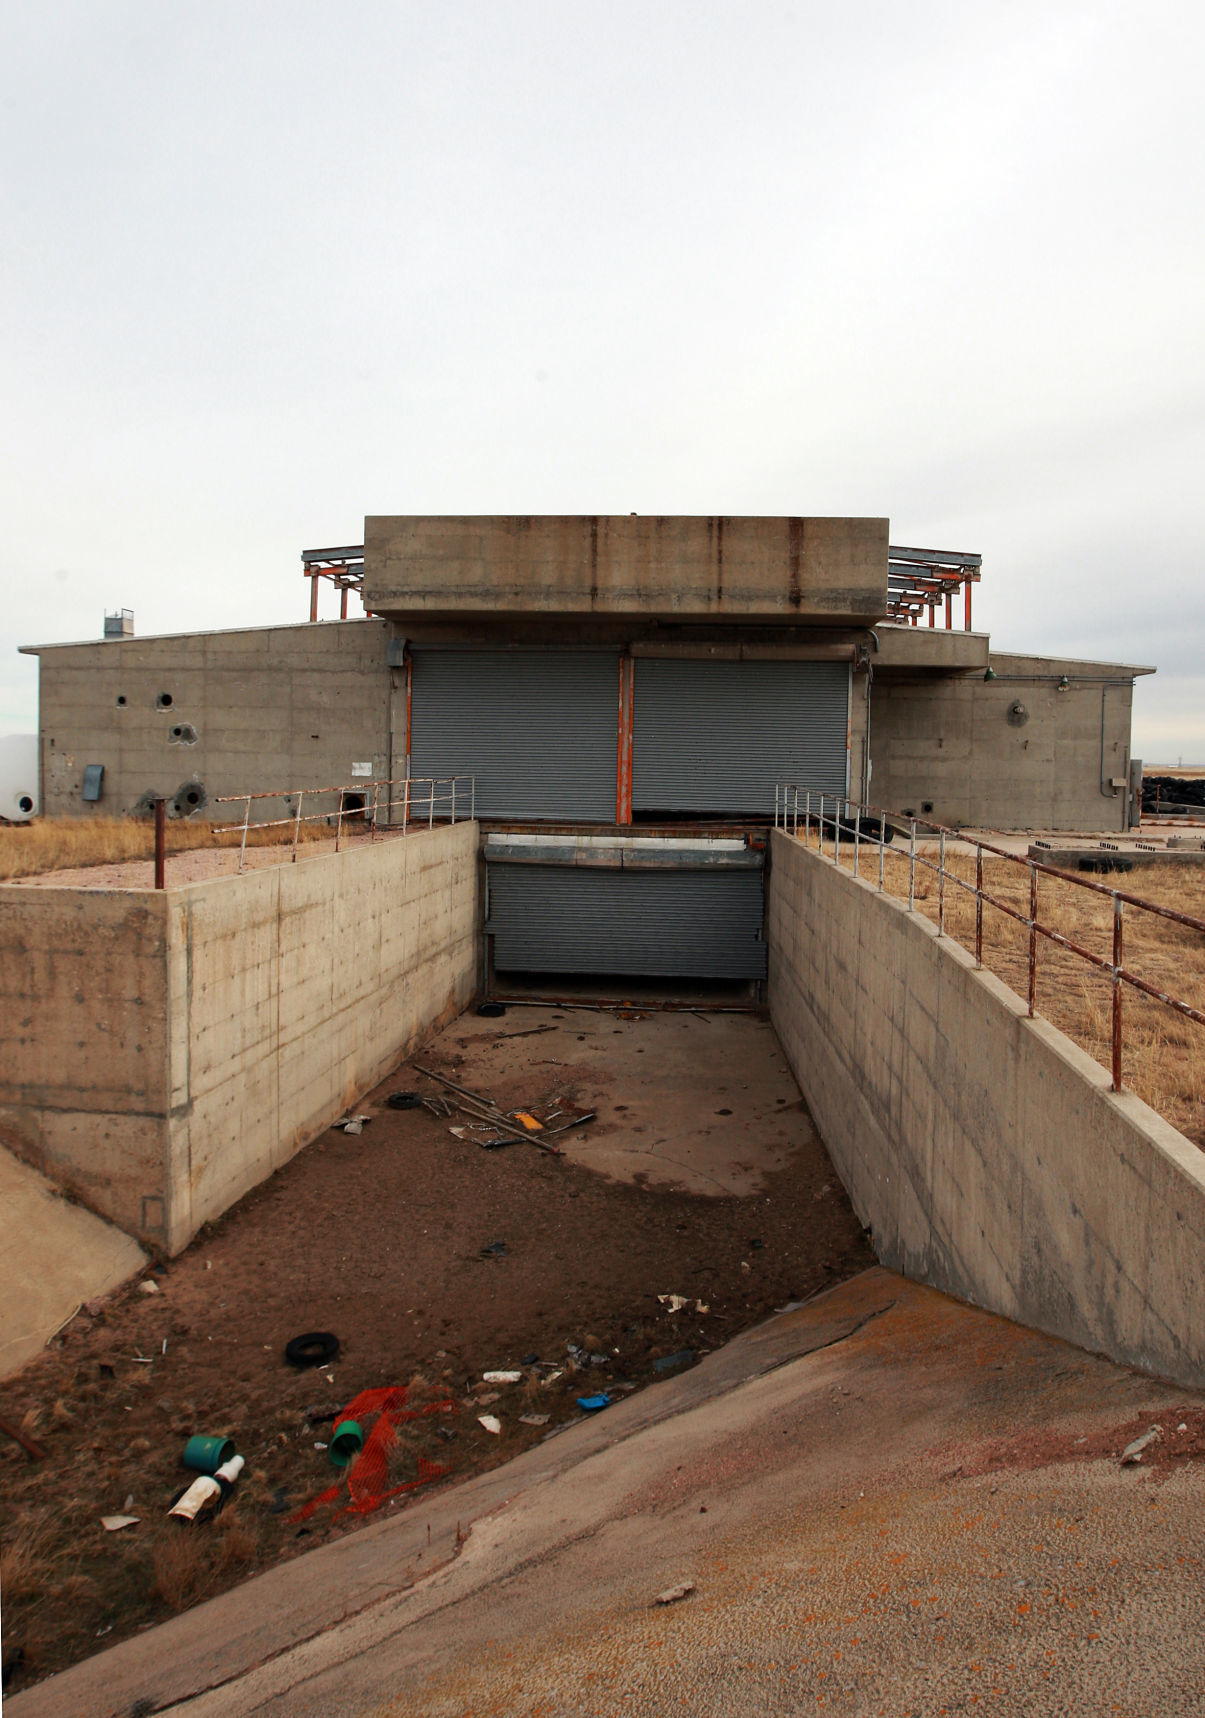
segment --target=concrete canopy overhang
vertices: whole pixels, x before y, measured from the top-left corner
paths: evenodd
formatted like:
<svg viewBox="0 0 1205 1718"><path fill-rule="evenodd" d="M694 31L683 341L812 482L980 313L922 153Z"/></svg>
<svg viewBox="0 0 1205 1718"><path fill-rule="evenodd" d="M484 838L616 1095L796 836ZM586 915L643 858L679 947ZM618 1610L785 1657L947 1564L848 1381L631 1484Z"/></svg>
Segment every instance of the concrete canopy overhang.
<svg viewBox="0 0 1205 1718"><path fill-rule="evenodd" d="M404 625L416 619L539 616L577 619L626 617L643 621L874 624L887 610L888 524L886 519L765 517L593 516L368 517L365 521L364 602L369 609Z"/></svg>

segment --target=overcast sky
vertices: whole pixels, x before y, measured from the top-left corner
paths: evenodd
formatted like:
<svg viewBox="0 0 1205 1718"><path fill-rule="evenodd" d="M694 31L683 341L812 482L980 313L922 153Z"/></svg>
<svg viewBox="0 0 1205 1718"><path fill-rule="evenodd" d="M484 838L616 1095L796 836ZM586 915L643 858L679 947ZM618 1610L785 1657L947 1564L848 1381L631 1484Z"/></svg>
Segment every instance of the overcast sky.
<svg viewBox="0 0 1205 1718"><path fill-rule="evenodd" d="M1201 99L1205 10L1193 4L756 0L497 0L375 3L10 0L1 17L3 426L0 732L36 728L36 664L16 644L99 636L105 608L133 607L140 634L304 619L303 547L360 542L365 513L562 512L888 514L893 542L982 552L975 615L998 647L1158 664L1138 690L1134 750L1149 760L1205 762L1205 616L1200 519L1205 457Z"/></svg>

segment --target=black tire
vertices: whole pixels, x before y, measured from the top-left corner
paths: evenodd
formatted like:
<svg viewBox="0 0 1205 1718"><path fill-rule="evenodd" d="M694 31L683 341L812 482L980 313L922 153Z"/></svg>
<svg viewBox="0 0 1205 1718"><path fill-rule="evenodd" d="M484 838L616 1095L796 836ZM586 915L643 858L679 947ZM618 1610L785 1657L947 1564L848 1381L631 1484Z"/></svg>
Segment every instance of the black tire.
<svg viewBox="0 0 1205 1718"><path fill-rule="evenodd" d="M486 1001L479 1004L475 1011L478 1016L493 1018L505 1015L506 1007L503 1003Z"/></svg>
<svg viewBox="0 0 1205 1718"><path fill-rule="evenodd" d="M420 1096L417 1092L400 1090L389 1094L386 1100L387 1106L396 1110L406 1110L419 1107L422 1101Z"/></svg>
<svg viewBox="0 0 1205 1718"><path fill-rule="evenodd" d="M313 1332L301 1334L290 1340L285 1349L285 1359L295 1367L311 1367L329 1364L337 1358L340 1350L340 1343L337 1336L329 1332Z"/></svg>

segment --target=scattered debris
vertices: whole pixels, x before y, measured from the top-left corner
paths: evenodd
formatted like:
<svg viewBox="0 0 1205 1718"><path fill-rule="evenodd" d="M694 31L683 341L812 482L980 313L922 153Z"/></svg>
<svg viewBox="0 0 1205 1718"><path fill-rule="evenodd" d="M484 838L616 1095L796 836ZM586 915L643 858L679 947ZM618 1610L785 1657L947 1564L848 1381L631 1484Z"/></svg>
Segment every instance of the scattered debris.
<svg viewBox="0 0 1205 1718"><path fill-rule="evenodd" d="M343 1117L332 1125L333 1130L337 1130L349 1135L358 1135L362 1133L364 1126L372 1120L372 1116L365 1114L357 1114Z"/></svg>
<svg viewBox="0 0 1205 1718"><path fill-rule="evenodd" d="M290 1506L290 1500L285 1487L275 1489L270 1507L270 1514L283 1514Z"/></svg>
<svg viewBox="0 0 1205 1718"><path fill-rule="evenodd" d="M0 1432L7 1436L17 1443L32 1460L40 1460L45 1458L46 1454L44 1447L29 1437L20 1429L4 1418L0 1417Z"/></svg>
<svg viewBox="0 0 1205 1718"><path fill-rule="evenodd" d="M696 1584L692 1582L685 1582L667 1589L656 1596L653 1602L656 1605L666 1605L678 1602L686 1598L696 1591Z"/></svg>
<svg viewBox="0 0 1205 1718"><path fill-rule="evenodd" d="M490 1414L477 1415L479 1424L487 1431L495 1435L500 1435L502 1428L501 1421L494 1415Z"/></svg>
<svg viewBox="0 0 1205 1718"><path fill-rule="evenodd" d="M494 1383L514 1384L522 1381L523 1373L518 1370L493 1370L482 1373L483 1382Z"/></svg>
<svg viewBox="0 0 1205 1718"><path fill-rule="evenodd" d="M551 1155L562 1155L560 1148L550 1144L523 1125L516 1122L489 1099L480 1094L461 1086L435 1071L415 1065L415 1072L424 1075L458 1096L452 1100L454 1107L478 1120L491 1123L496 1133L531 1142Z"/></svg>
<svg viewBox="0 0 1205 1718"><path fill-rule="evenodd" d="M533 1366L539 1364L539 1357L537 1353L532 1352L522 1357L521 1365L526 1366ZM1187 1429L1182 1427L1181 1429Z"/></svg>
<svg viewBox="0 0 1205 1718"><path fill-rule="evenodd" d="M1124 1450L1121 1457L1121 1465L1135 1465L1141 1462L1142 1453L1149 1445L1158 1440L1161 1434L1161 1427L1157 1424L1150 1427L1148 1431L1132 1441Z"/></svg>
<svg viewBox="0 0 1205 1718"><path fill-rule="evenodd" d="M285 1349L285 1360L295 1367L320 1367L330 1364L338 1356L340 1349L339 1338L332 1332L308 1332L295 1337L288 1342Z"/></svg>
<svg viewBox="0 0 1205 1718"><path fill-rule="evenodd" d="M141 1517L125 1514L101 1517L101 1525L107 1532L116 1532L139 1523Z"/></svg>
<svg viewBox="0 0 1205 1718"><path fill-rule="evenodd" d="M406 1110L419 1107L423 1100L418 1092L398 1090L388 1095L386 1102L388 1107L397 1110Z"/></svg>
<svg viewBox="0 0 1205 1718"><path fill-rule="evenodd" d="M490 1123L475 1122L464 1125L453 1126L447 1131L456 1138L480 1145L483 1149L490 1150L505 1148L516 1141L511 1138L499 1137L496 1130Z"/></svg>
<svg viewBox="0 0 1205 1718"><path fill-rule="evenodd" d="M214 1471L213 1475L200 1475L178 1498L168 1512L170 1517L187 1521L193 1521L219 1513L246 1463L241 1455L235 1455Z"/></svg>
<svg viewBox="0 0 1205 1718"><path fill-rule="evenodd" d="M160 1292L159 1285L153 1278L149 1277L139 1283L139 1292L145 1295L152 1295Z"/></svg>
<svg viewBox="0 0 1205 1718"><path fill-rule="evenodd" d="M551 1418L551 1414L529 1414L520 1416L520 1423L527 1425L538 1427L546 1425Z"/></svg>
<svg viewBox="0 0 1205 1718"><path fill-rule="evenodd" d="M329 1446L329 1458L335 1466L341 1468L346 1467L360 1452L364 1443L364 1434L360 1425L355 1419L342 1419L336 1424Z"/></svg>
<svg viewBox="0 0 1205 1718"><path fill-rule="evenodd" d="M686 1297L676 1294L661 1294L656 1297L660 1303L665 1306L670 1313L677 1313L690 1305L690 1297ZM709 1304L696 1299L694 1303L694 1308L697 1314L704 1316L708 1314L710 1310ZM747 1269L747 1264L741 1267Z"/></svg>
<svg viewBox="0 0 1205 1718"><path fill-rule="evenodd" d="M578 1397L577 1404L584 1412L590 1413L598 1412L611 1406L611 1397L605 1393L599 1393L594 1395Z"/></svg>
<svg viewBox="0 0 1205 1718"><path fill-rule="evenodd" d="M693 1351L689 1349L683 1349L669 1355L658 1358L653 1363L654 1370L658 1372L665 1372L691 1363L694 1357Z"/></svg>
<svg viewBox="0 0 1205 1718"><path fill-rule="evenodd" d="M182 1460L184 1465L202 1474L212 1475L235 1455L235 1446L232 1440L219 1436L193 1435L188 1439L183 1452Z"/></svg>
<svg viewBox="0 0 1205 1718"><path fill-rule="evenodd" d="M483 1258L496 1258L505 1256L508 1251L506 1240L496 1240L484 1245L479 1251L479 1256Z"/></svg>

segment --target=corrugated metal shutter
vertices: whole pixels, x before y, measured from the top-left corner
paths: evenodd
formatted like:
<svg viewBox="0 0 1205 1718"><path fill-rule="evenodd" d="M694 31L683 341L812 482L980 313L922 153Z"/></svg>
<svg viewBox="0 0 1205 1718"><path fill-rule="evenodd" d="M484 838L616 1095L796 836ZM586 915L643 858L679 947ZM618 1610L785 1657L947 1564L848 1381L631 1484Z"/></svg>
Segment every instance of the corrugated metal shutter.
<svg viewBox="0 0 1205 1718"><path fill-rule="evenodd" d="M476 779L476 811L479 816L517 819L572 818L613 823L616 809L619 656L601 652L489 652L416 649L413 653L411 728L411 775L415 777L473 775Z"/></svg>
<svg viewBox="0 0 1205 1718"><path fill-rule="evenodd" d="M649 872L545 866L492 864L487 867L489 894L487 929L493 936L494 966L499 971L617 974L632 976L759 978L766 975L766 948L763 939L763 871L691 871Z"/></svg>
<svg viewBox="0 0 1205 1718"><path fill-rule="evenodd" d="M721 815L773 814L778 782L839 794L847 791L849 664L838 662L731 662L640 658L635 665L633 767L633 809L646 812L708 812Z"/></svg>

